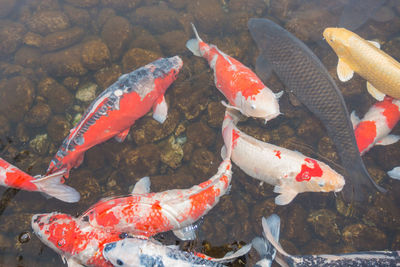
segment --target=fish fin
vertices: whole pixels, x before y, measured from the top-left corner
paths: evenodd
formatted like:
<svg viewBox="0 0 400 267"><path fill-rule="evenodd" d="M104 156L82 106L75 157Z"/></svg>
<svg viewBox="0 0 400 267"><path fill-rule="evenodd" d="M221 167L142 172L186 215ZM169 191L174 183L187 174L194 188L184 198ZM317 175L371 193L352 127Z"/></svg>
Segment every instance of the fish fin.
<svg viewBox="0 0 400 267"><path fill-rule="evenodd" d="M270 243L273 247L275 249L282 255L289 257L291 256L286 252L284 250L278 241L279 237L280 225L280 219L278 215L274 214L273 214L267 218L263 217L262 220L263 235L266 241Z"/></svg>
<svg viewBox="0 0 400 267"><path fill-rule="evenodd" d="M383 101L383 100L385 96L386 95L374 87L371 83L367 82L367 89L370 95L372 95L375 99L379 101Z"/></svg>
<svg viewBox="0 0 400 267"><path fill-rule="evenodd" d="M349 80L353 77L354 73L354 72L350 67L349 65L339 58L337 68L337 74L340 81L345 82Z"/></svg>
<svg viewBox="0 0 400 267"><path fill-rule="evenodd" d="M271 64L269 64L267 60L264 56L261 55L260 54L256 60L256 64L255 69L258 77L264 82L265 82L271 77L273 70L273 68Z"/></svg>
<svg viewBox="0 0 400 267"><path fill-rule="evenodd" d="M68 267L83 267L85 266L77 262L72 258L63 258L66 260L67 264Z"/></svg>
<svg viewBox="0 0 400 267"><path fill-rule="evenodd" d="M191 225L175 230L173 230L174 235L180 239L183 240L193 240L196 238L196 234L195 232L197 228L196 226Z"/></svg>
<svg viewBox="0 0 400 267"><path fill-rule="evenodd" d="M165 98L163 94L156 102L153 107L153 118L157 121L161 123L165 123L163 122L167 119L168 111L168 106L165 100Z"/></svg>
<svg viewBox="0 0 400 267"><path fill-rule="evenodd" d="M229 159L231 158L233 146L233 142L232 140L233 136L232 132L233 130L233 126L231 121L223 130L223 138L225 146L225 157L223 158L224 160ZM222 153L222 148L221 151Z"/></svg>
<svg viewBox="0 0 400 267"><path fill-rule="evenodd" d="M396 167L386 173L392 178L398 180L400 180L400 166L398 167Z"/></svg>
<svg viewBox="0 0 400 267"><path fill-rule="evenodd" d="M247 244L235 252L229 252L222 258L213 258L213 260L212 261L221 263L230 262L236 259L237 258L247 254L250 250L252 246L252 244Z"/></svg>
<svg viewBox="0 0 400 267"><path fill-rule="evenodd" d="M222 159L225 159L227 154L226 148L224 144L221 149L221 153L220 154Z"/></svg>
<svg viewBox="0 0 400 267"><path fill-rule="evenodd" d="M78 202L80 198L80 193L73 188L62 183L64 174L65 174L66 170L63 170L40 178L32 181L38 188L42 192L50 196L58 199L65 202L71 203Z"/></svg>
<svg viewBox="0 0 400 267"><path fill-rule="evenodd" d="M197 56L201 57L203 55L201 55L199 43L204 41L199 37L197 30L192 22L191 25L196 37L196 39L191 39L187 41L186 46L195 56Z"/></svg>
<svg viewBox="0 0 400 267"><path fill-rule="evenodd" d="M221 104L227 108L230 109L236 110L241 112L240 108L233 106L229 104L224 101L221 101Z"/></svg>
<svg viewBox="0 0 400 267"><path fill-rule="evenodd" d="M377 48L380 49L381 46L379 42L370 40L367 40L368 42Z"/></svg>
<svg viewBox="0 0 400 267"><path fill-rule="evenodd" d="M174 250L178 250L180 247L177 245L169 245L165 246L167 247ZM159 242L156 240L155 240L155 241ZM160 241L159 243L161 244Z"/></svg>
<svg viewBox="0 0 400 267"><path fill-rule="evenodd" d="M353 126L353 128L354 130L359 123L360 121L360 118L356 115L355 111L352 111L350 115L350 119Z"/></svg>
<svg viewBox="0 0 400 267"><path fill-rule="evenodd" d="M117 141L117 142L122 143L126 138L129 133L130 129L130 127L122 131L113 138Z"/></svg>
<svg viewBox="0 0 400 267"><path fill-rule="evenodd" d="M278 205L286 205L290 203L297 195L298 194L296 191L285 186L275 186L274 191L275 193L279 193L280 195L275 198L275 204Z"/></svg>
<svg viewBox="0 0 400 267"><path fill-rule="evenodd" d="M281 98L284 93L284 91L283 90L279 92L274 94L276 99L277 99Z"/></svg>
<svg viewBox="0 0 400 267"><path fill-rule="evenodd" d="M146 177L141 178L135 185L131 193L132 194L141 194L150 193L150 188L151 184L150 179L148 176L144 176Z"/></svg>
<svg viewBox="0 0 400 267"><path fill-rule="evenodd" d="M375 144L380 145L390 145L395 143L399 141L400 140L400 136L399 135L395 135L392 134L388 135L380 140Z"/></svg>

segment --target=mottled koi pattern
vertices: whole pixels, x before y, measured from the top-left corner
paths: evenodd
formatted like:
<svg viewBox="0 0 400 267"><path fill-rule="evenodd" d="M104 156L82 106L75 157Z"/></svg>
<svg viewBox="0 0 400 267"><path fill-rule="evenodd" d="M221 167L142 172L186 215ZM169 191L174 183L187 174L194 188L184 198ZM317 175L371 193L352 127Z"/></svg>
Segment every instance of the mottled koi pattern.
<svg viewBox="0 0 400 267"><path fill-rule="evenodd" d="M100 201L86 211L81 217L82 220L89 221L92 226L105 229L119 231L141 236L149 237L161 232L180 229L190 225L206 214L217 204L219 200L229 189L231 180L231 164L229 159L225 159L220 165L217 173L207 181L186 190L175 189L156 193L137 193L124 197L117 197Z"/></svg>
<svg viewBox="0 0 400 267"><path fill-rule="evenodd" d="M165 112L164 96L165 91L176 78L183 64L181 59L177 56L169 58L162 58L155 61L130 73L122 75L119 79L96 98L86 111L79 123L70 131L70 133L63 142L60 148L51 162L47 171L47 175L51 174L62 169L66 170L65 177L67 179L70 169L78 167L83 161L85 151L97 144L101 143L113 137L122 142L128 133L130 128L136 120L143 116L152 108L156 110L159 105L164 105L164 109L160 112ZM162 122L165 118L158 118Z"/></svg>
<svg viewBox="0 0 400 267"><path fill-rule="evenodd" d="M400 101L386 96L384 100L376 103L372 106L360 121L354 113L352 113L352 120L357 144L361 155L365 154L368 151L375 145L388 145L398 141L400 137L395 135L388 135L400 119Z"/></svg>
<svg viewBox="0 0 400 267"><path fill-rule="evenodd" d="M260 141L240 131L236 126L238 119L232 111L227 111L224 119L222 132L224 137L225 145L227 145L226 138L232 135L232 149L231 158L233 162L247 174L252 177L276 186L274 191L281 194L275 200L276 204L283 205L290 203L298 193L307 192L321 192L340 191L344 185L344 178L324 163L307 157L300 153ZM226 149L224 146L221 156L225 157ZM231 135L228 129L231 129Z"/></svg>
<svg viewBox="0 0 400 267"><path fill-rule="evenodd" d="M92 227L89 223L81 221L69 215L55 212L54 213L42 214L37 214L32 217L32 227L34 232L40 240L60 255L65 260L67 260L69 266L76 266L72 264L78 264L86 266L111 267L113 265L105 260L102 254L104 246L108 243L117 241L122 239L124 235L118 232L108 231Z"/></svg>

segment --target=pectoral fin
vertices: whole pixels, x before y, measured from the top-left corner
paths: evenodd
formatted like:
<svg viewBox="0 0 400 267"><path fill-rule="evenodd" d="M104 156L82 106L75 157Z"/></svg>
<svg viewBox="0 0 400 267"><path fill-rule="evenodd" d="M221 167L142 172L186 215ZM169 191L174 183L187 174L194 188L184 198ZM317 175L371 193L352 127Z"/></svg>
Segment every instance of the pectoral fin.
<svg viewBox="0 0 400 267"><path fill-rule="evenodd" d="M122 142L124 141L129 133L130 128L128 128L124 130L114 137L116 141L121 143Z"/></svg>
<svg viewBox="0 0 400 267"><path fill-rule="evenodd" d="M161 123L165 123L163 122L167 119L168 111L168 107L166 102L164 96L161 96L156 102L153 107L153 118L157 121Z"/></svg>
<svg viewBox="0 0 400 267"><path fill-rule="evenodd" d="M85 266L77 262L73 259L71 258L67 258L69 259L64 259L64 263L65 261L66 260L68 267L83 267Z"/></svg>
<svg viewBox="0 0 400 267"><path fill-rule="evenodd" d="M290 203L297 195L298 193L294 190L290 188L282 186L275 186L274 191L276 193L280 193L280 195L275 198L275 204L278 205L286 205Z"/></svg>
<svg viewBox="0 0 400 267"><path fill-rule="evenodd" d="M355 111L352 111L351 116L350 114L350 119L352 123L353 127L354 130L359 123L360 121L360 118L356 115Z"/></svg>
<svg viewBox="0 0 400 267"><path fill-rule="evenodd" d="M371 83L367 82L367 89L370 95L372 95L375 99L379 101L383 101L383 100L385 96L386 95L374 87Z"/></svg>
<svg viewBox="0 0 400 267"><path fill-rule="evenodd" d="M395 179L400 180L400 167L396 167L390 171L387 172L387 173L391 178Z"/></svg>
<svg viewBox="0 0 400 267"><path fill-rule="evenodd" d="M141 178L135 185L132 191L132 194L141 194L150 193L150 186L151 184L150 179L147 175L146 177Z"/></svg>
<svg viewBox="0 0 400 267"><path fill-rule="evenodd" d="M344 61L339 58L338 64L337 67L337 74L340 81L345 82L349 80L353 77L354 73L354 71L350 68L351 67L344 62Z"/></svg>
<svg viewBox="0 0 400 267"><path fill-rule="evenodd" d="M394 143L395 143L400 140L400 136L398 135L389 135L385 137L380 140L375 144L380 145L390 145Z"/></svg>
<svg viewBox="0 0 400 267"><path fill-rule="evenodd" d="M374 45L376 48L380 49L380 43L379 43L376 41L367 40L370 44Z"/></svg>
<svg viewBox="0 0 400 267"><path fill-rule="evenodd" d="M189 226L179 229L173 231L173 232L175 235L177 237L182 240L194 240L196 237L196 232L195 234L196 227L192 225L189 225Z"/></svg>

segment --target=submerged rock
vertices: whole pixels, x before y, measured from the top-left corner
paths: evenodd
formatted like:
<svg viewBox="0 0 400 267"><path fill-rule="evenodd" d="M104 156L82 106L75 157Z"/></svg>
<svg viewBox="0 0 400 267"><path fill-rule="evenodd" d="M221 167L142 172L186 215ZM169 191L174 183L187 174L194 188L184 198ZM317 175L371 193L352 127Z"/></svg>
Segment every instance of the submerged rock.
<svg viewBox="0 0 400 267"><path fill-rule="evenodd" d="M0 13L0 17L6 17L13 9L17 1L15 0L0 0L0 8L1 6Z"/></svg>
<svg viewBox="0 0 400 267"><path fill-rule="evenodd" d="M49 144L48 135L46 134L41 134L36 136L34 136L36 137L29 142L29 146L32 150L40 155L43 155L47 154L49 146L50 142Z"/></svg>
<svg viewBox="0 0 400 267"><path fill-rule="evenodd" d="M109 67L107 67L103 68L96 72L94 76L97 84L102 88L105 89L107 88L116 81L118 80L118 79L122 74L121 66L114 64Z"/></svg>
<svg viewBox="0 0 400 267"><path fill-rule="evenodd" d="M200 121L192 124L188 126L186 133L187 133L188 142L190 142L199 147L208 147L210 146L215 142L216 136L215 132L205 124L204 123Z"/></svg>
<svg viewBox="0 0 400 267"><path fill-rule="evenodd" d="M181 144L177 143L177 142L174 136L170 136L167 140L163 142L159 145L161 153L161 161L166 164L170 167L174 169L178 168L180 165L183 158L183 150Z"/></svg>
<svg viewBox="0 0 400 267"><path fill-rule="evenodd" d="M111 60L110 52L106 44L99 40L93 40L87 42L83 44L82 49L82 62L85 67L91 70L97 70L102 68L109 64Z"/></svg>
<svg viewBox="0 0 400 267"><path fill-rule="evenodd" d="M123 72L125 73L130 72L151 62L161 57L161 55L157 53L152 51L139 48L132 48L124 54L122 61L123 68Z"/></svg>
<svg viewBox="0 0 400 267"><path fill-rule="evenodd" d="M51 114L51 110L49 106L46 104L42 103L38 103L30 109L30 110L26 115L24 119L24 122L31 127L40 127L46 125L49 120Z"/></svg>
<svg viewBox="0 0 400 267"><path fill-rule="evenodd" d="M174 30L180 29L180 24L178 20L179 15L173 10L164 5L160 5L156 6L145 6L137 8L131 16L136 25L137 24L140 25L148 29L152 32L161 34L169 31Z"/></svg>
<svg viewBox="0 0 400 267"><path fill-rule="evenodd" d="M81 76L87 73L88 70L84 67L81 61L81 52L82 46L75 46L73 47L56 52L44 54L41 59L41 66L50 74L56 76Z"/></svg>
<svg viewBox="0 0 400 267"><path fill-rule="evenodd" d="M83 102L92 102L96 97L96 91L98 86L96 84L92 83L88 83L81 86L76 93L75 98Z"/></svg>
<svg viewBox="0 0 400 267"><path fill-rule="evenodd" d="M68 135L71 128L71 126L67 120L64 116L56 115L57 116L53 116L47 126L47 131L49 136L53 141L58 143L63 141L67 135Z"/></svg>
<svg viewBox="0 0 400 267"><path fill-rule="evenodd" d="M220 161L215 154L208 150L204 148L200 148L196 150L193 153L191 160L190 165L193 171L193 173L196 177L204 179L208 177L210 177L215 174Z"/></svg>
<svg viewBox="0 0 400 267"><path fill-rule="evenodd" d="M44 37L41 41L40 46L42 51L47 51L49 52L68 47L78 42L84 35L84 31L82 28L78 27L74 27L67 30L58 32L52 33Z"/></svg>
<svg viewBox="0 0 400 267"><path fill-rule="evenodd" d="M3 137L8 135L10 131L10 125L6 117L2 115L0 115L0 136L4 136Z"/></svg>
<svg viewBox="0 0 400 267"><path fill-rule="evenodd" d="M0 20L0 55L10 54L17 50L18 46L22 43L24 34L26 30L25 29L25 28L22 24L13 22L6 20Z"/></svg>
<svg viewBox="0 0 400 267"><path fill-rule="evenodd" d="M62 85L55 80L49 77L46 77L39 82L38 88L39 94L47 99L49 105L53 112L58 113L65 113L65 110L72 104L73 98L72 94Z"/></svg>
<svg viewBox="0 0 400 267"><path fill-rule="evenodd" d="M101 35L103 40L104 40L110 50L112 60L114 61L119 59L122 55L122 54L129 42L132 36L132 27L129 21L125 18L119 16L115 16L107 20L102 29Z"/></svg>
<svg viewBox="0 0 400 267"><path fill-rule="evenodd" d="M133 149L127 149L123 152L123 156L119 165L119 170L120 168L122 174L125 175L125 179L136 177L140 177L149 175L153 175L157 173L159 169L160 157L160 152L157 146L153 144L146 144Z"/></svg>
<svg viewBox="0 0 400 267"><path fill-rule="evenodd" d="M308 217L307 221L313 226L314 232L318 235L324 240L330 244L334 244L340 241L341 234L339 228L337 224L338 219L336 214L330 210L325 209L321 209L311 213Z"/></svg>
<svg viewBox="0 0 400 267"><path fill-rule="evenodd" d="M354 224L347 226L343 229L343 238L344 242L353 247L357 251L364 251L383 250L387 248L388 242L387 237L384 232L374 227L358 223L359 224Z"/></svg>
<svg viewBox="0 0 400 267"><path fill-rule="evenodd" d="M68 17L65 13L58 11L39 11L33 15L27 22L29 29L34 32L44 35L55 32L64 30L70 26L70 23Z"/></svg>

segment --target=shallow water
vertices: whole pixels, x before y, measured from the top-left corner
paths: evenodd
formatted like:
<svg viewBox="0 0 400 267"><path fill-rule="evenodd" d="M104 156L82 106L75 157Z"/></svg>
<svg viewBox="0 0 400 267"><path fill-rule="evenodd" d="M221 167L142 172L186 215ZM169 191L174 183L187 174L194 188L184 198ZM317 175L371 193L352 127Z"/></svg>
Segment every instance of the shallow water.
<svg viewBox="0 0 400 267"><path fill-rule="evenodd" d="M129 193L129 188L142 176L150 175L154 192L177 188L186 188L205 181L215 173L220 161L220 149L223 142L219 131L225 109L219 103L225 98L213 85L213 76L204 59L193 56L185 47L186 41L194 36L189 23L194 22L203 40L215 44L223 51L254 69L257 49L247 30L247 20L252 17L268 17L284 26L307 44L317 55L331 73L343 93L349 110L356 110L361 117L375 101L366 92L365 80L356 75L349 83L338 82L336 74L337 57L321 37L324 27L336 26L348 0L327 1L291 0L213 0L191 1L180 0L160 1L96 0L76 1L36 0L14 1L0 1L0 157L33 175L43 174L62 141L94 96L82 92L91 92L97 95L122 74L135 69L161 56L168 57L178 54L184 61L184 66L177 80L167 91L166 95L169 106L169 119L162 127L150 117L141 118L132 128L129 137L121 144L113 140L99 145L86 152L84 164L73 170L67 183L77 189L82 195L81 202L74 204L68 204L33 193L0 187L0 266L58 266L63 263L58 255L39 241L31 231L30 222L32 214L57 211L77 216L102 197ZM213 256L221 256L238 245L250 242L257 235L261 235L261 218L275 212L281 216L281 243L288 252L297 254L334 253L367 250L400 250L399 182L392 180L384 173L400 163L400 143L372 148L363 158L370 173L389 193L370 197L370 201L359 207L348 208L332 193L310 193L298 195L289 206L275 206L273 188L247 176L234 165L231 191L203 220L199 227L198 238L192 242L180 242L170 233L161 234L157 238L167 244L179 243L184 249L200 251ZM248 119L240 124L242 130L262 140L287 147L324 161L339 171L337 155L321 123L309 112L285 93L280 102L283 115L265 125L260 120ZM400 60L400 5L395 0L386 2L384 6L396 12L391 21L379 22L370 19L354 32L367 39L379 39L383 50ZM232 266L252 266L259 258L253 250L248 256L235 262ZM265 83L275 92L281 91L283 86L274 75ZM32 236L29 241L20 237L26 231ZM392 133L399 134L400 130L397 125Z"/></svg>

